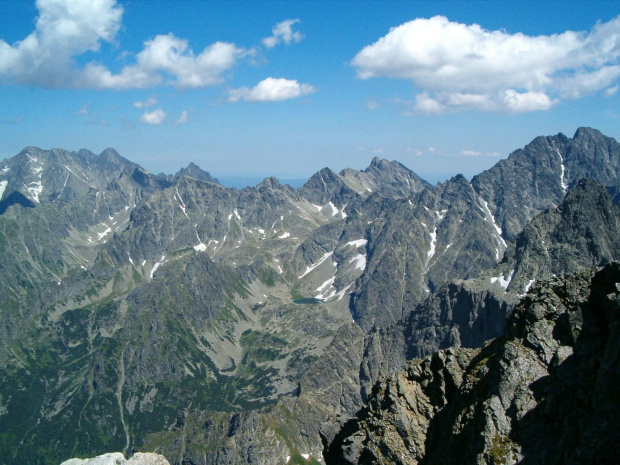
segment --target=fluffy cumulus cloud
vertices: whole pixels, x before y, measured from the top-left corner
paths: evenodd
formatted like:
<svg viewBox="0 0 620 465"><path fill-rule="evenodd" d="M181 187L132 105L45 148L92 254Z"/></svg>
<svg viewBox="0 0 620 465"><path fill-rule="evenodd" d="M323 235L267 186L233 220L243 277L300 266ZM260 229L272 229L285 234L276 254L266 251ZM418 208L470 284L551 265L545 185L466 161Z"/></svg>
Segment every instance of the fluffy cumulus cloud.
<svg viewBox="0 0 620 465"><path fill-rule="evenodd" d="M139 121L142 123L152 125L158 125L162 124L167 114L161 109L157 109L151 112L146 112L140 117Z"/></svg>
<svg viewBox="0 0 620 465"><path fill-rule="evenodd" d="M244 87L231 90L229 94L229 101L234 102L241 100L253 102L276 102L295 98L313 93L317 90L311 85L307 84L301 84L296 80L291 80L280 78L275 78L269 77L260 82L253 88Z"/></svg>
<svg viewBox="0 0 620 465"><path fill-rule="evenodd" d="M119 74L114 74L101 64L93 63L88 64L77 79L76 83L79 87L124 89L133 88L145 88L167 83L184 88L194 88L217 84L223 81L222 74L234 66L239 58L246 54L246 50L237 47L232 43L218 42L206 47L200 54L195 55L188 45L188 41L169 35L160 35L144 43L144 48L136 57L136 64L125 66Z"/></svg>
<svg viewBox="0 0 620 465"><path fill-rule="evenodd" d="M415 99L415 110L422 113L436 114L461 110L477 110L514 113L545 110L564 99L575 99L598 91L611 92L620 77L620 16L606 23L596 24L589 33L568 31L555 35L531 37L520 33L510 34L504 31L489 31L476 24L468 25L452 22L440 15L429 19L417 19L391 29L388 34L360 51L351 62L362 79L381 77L409 79L419 92Z"/></svg>
<svg viewBox="0 0 620 465"><path fill-rule="evenodd" d="M81 0L37 0L36 5L39 11L35 31L22 40L12 45L0 39L0 77L26 84L48 87L66 86L72 78L71 72L74 65L73 57L80 55L88 51L98 51L102 41L111 42L120 28L123 9L117 5L115 0L95 0L86 2Z"/></svg>
<svg viewBox="0 0 620 465"><path fill-rule="evenodd" d="M293 42L300 42L303 38L302 34L292 29L294 24L301 21L298 19L288 19L272 27L272 36L263 39L262 41L264 46L268 48L272 48L281 43L290 44Z"/></svg>
<svg viewBox="0 0 620 465"><path fill-rule="evenodd" d="M223 82L222 74L234 66L239 58L249 52L230 43L218 42L208 46L201 53L195 54L186 40L170 35L159 35L145 42L143 50L138 53L134 64L126 66L118 73L114 73L101 63L91 62L81 69L76 66L75 58L89 51L98 51L102 42L113 42L120 27L123 10L114 0L36 0L39 14L34 31L23 40L11 45L0 39L0 78L12 82L48 87L106 88L117 89L146 88L162 84L170 84L182 88L207 86Z"/></svg>

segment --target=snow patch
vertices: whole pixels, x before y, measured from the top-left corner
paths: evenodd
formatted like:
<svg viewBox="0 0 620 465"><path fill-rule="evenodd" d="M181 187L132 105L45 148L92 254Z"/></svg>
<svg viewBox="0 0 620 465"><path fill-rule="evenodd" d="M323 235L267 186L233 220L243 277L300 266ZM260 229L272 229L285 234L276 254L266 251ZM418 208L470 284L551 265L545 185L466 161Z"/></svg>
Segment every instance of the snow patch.
<svg viewBox="0 0 620 465"><path fill-rule="evenodd" d="M431 234L430 232L431 239L429 251L427 252L426 267L429 264L431 259L434 255L436 251L437 232L437 228L436 226Z"/></svg>
<svg viewBox="0 0 620 465"><path fill-rule="evenodd" d="M160 260L159 262L155 263L150 273L149 280L150 280L153 278L154 274L164 261L165 257L165 255L163 255Z"/></svg>
<svg viewBox="0 0 620 465"><path fill-rule="evenodd" d="M332 210L332 216L336 216L335 215L340 212L339 211L335 205L330 201L328 204L331 208Z"/></svg>
<svg viewBox="0 0 620 465"><path fill-rule="evenodd" d="M333 251L325 254L321 257L317 263L310 266L307 266L306 271L301 275L297 278L302 278L311 272L319 266L330 257L333 253Z"/></svg>
<svg viewBox="0 0 620 465"><path fill-rule="evenodd" d="M9 167L8 167L4 167L0 170L2 170L2 173L6 173L11 170L10 169Z"/></svg>
<svg viewBox="0 0 620 465"><path fill-rule="evenodd" d="M363 271L365 269L367 261L366 260L366 256L361 254L358 254L349 261L349 263L354 263L355 261L355 269L359 269Z"/></svg>
<svg viewBox="0 0 620 465"><path fill-rule="evenodd" d="M536 279L534 278L535 279L531 279L525 287L524 293L526 294L529 290L531 286L535 283Z"/></svg>
<svg viewBox="0 0 620 465"><path fill-rule="evenodd" d="M200 252L204 252L208 249L207 248L206 244L202 243L199 244L193 247L196 251Z"/></svg>
<svg viewBox="0 0 620 465"><path fill-rule="evenodd" d="M494 228L496 233L496 239L500 247L499 249L496 249L496 259L499 261L501 253L506 249L507 245L502 236L502 230L497 224L489 208L488 209L488 204L483 198L479 197L480 202L482 205L481 209L485 215L485 220L491 224Z"/></svg>
<svg viewBox="0 0 620 465"><path fill-rule="evenodd" d="M8 181L6 180L2 180L4 181L0 181L0 199L1 199L5 190L7 185L8 185Z"/></svg>
<svg viewBox="0 0 620 465"><path fill-rule="evenodd" d="M285 232L279 236L278 237L278 238L283 239L290 237L290 233L289 232Z"/></svg>
<svg viewBox="0 0 620 465"><path fill-rule="evenodd" d="M444 219L446 215L448 210L446 209L439 211L435 211L435 213L440 221Z"/></svg>
<svg viewBox="0 0 620 465"><path fill-rule="evenodd" d="M97 233L98 237L97 241L102 239L108 234L113 231L112 230L110 227L106 226L106 229L101 233Z"/></svg>
<svg viewBox="0 0 620 465"><path fill-rule="evenodd" d="M322 206L317 205L313 204L313 205L317 210L318 211L320 212L323 208Z"/></svg>
<svg viewBox="0 0 620 465"><path fill-rule="evenodd" d="M506 279L502 273L499 277L492 277L490 280L491 284L492 283L498 282L500 286L501 286L506 290L510 283L514 275L515 271L514 268Z"/></svg>
<svg viewBox="0 0 620 465"><path fill-rule="evenodd" d="M350 241L345 244L345 247L350 246L354 246L352 247L358 248L366 245L368 241L365 239L360 239L356 240Z"/></svg>
<svg viewBox="0 0 620 465"><path fill-rule="evenodd" d="M353 283L351 283L342 290L335 294L338 298L337 300L341 300L350 288L352 287Z"/></svg>
<svg viewBox="0 0 620 465"><path fill-rule="evenodd" d="M565 168L563 158L558 148L556 147L555 146L555 150L558 155L560 159L561 165L561 174L560 183L562 188L565 193L568 188L568 185L566 184L565 177Z"/></svg>
<svg viewBox="0 0 620 465"><path fill-rule="evenodd" d="M39 181L35 181L28 184L29 185L24 185L33 199L34 200L38 203L40 203L39 198L40 193L41 195L43 188L42 183L39 179ZM33 187L28 187L31 186Z"/></svg>
<svg viewBox="0 0 620 465"><path fill-rule="evenodd" d="M234 212L234 214L238 220L241 220L241 218L239 214L237 209L235 209Z"/></svg>
<svg viewBox="0 0 620 465"><path fill-rule="evenodd" d="M330 287L334 283L335 277L333 277L327 280L316 289L316 292L320 292L321 293Z"/></svg>
<svg viewBox="0 0 620 465"><path fill-rule="evenodd" d="M175 188L176 193L180 202L179 206L183 212L185 216L189 219L190 219L186 212L186 207L184 202L182 198L179 193L177 188Z"/></svg>

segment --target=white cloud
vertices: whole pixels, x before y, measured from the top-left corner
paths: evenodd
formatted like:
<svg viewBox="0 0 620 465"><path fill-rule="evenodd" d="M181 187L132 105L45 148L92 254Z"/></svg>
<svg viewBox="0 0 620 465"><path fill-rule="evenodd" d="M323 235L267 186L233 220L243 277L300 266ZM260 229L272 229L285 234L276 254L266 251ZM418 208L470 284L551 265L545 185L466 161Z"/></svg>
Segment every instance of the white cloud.
<svg viewBox="0 0 620 465"><path fill-rule="evenodd" d="M379 102L378 102L375 100L368 100L365 105L367 110L373 110L379 108L380 106Z"/></svg>
<svg viewBox="0 0 620 465"><path fill-rule="evenodd" d="M611 87L605 90L605 96L610 97L616 94L619 88L619 86L613 86L615 87Z"/></svg>
<svg viewBox="0 0 620 465"><path fill-rule="evenodd" d="M11 45L0 39L0 77L12 82L49 87L68 87L106 89L148 88L162 84L170 84L181 88L206 86L221 83L223 79L222 74L233 67L239 58L252 52L237 47L232 43L217 42L204 48L202 52L195 54L186 40L178 38L171 34L158 36L145 42L143 50L137 54L135 63L124 67L117 75L99 62L90 62L80 70L73 59L89 51L98 52L101 42L112 42L121 26L123 10L114 0L98 0L86 2L82 0L37 0L39 14L35 30L23 40Z"/></svg>
<svg viewBox="0 0 620 465"><path fill-rule="evenodd" d="M254 102L273 102L287 100L314 93L316 90L312 85L306 84L301 84L296 80L292 80L268 77L252 88L245 87L229 90L229 101L236 102L240 100L244 100Z"/></svg>
<svg viewBox="0 0 620 465"><path fill-rule="evenodd" d="M121 6L116 5L116 0L99 0L86 2L82 0L36 0L39 13L34 31L23 40L11 45L0 39L0 76L15 82L46 87L62 87L70 85L75 64L73 58L89 51L98 51L102 41L111 42L120 28L123 11Z"/></svg>
<svg viewBox="0 0 620 465"><path fill-rule="evenodd" d="M144 101L142 101L134 102L133 105L137 108L146 108L154 105L158 102L157 101L154 97L151 97Z"/></svg>
<svg viewBox="0 0 620 465"><path fill-rule="evenodd" d="M146 88L155 86L165 82L181 88L197 88L221 83L223 79L222 74L233 67L239 58L249 52L230 43L218 42L206 47L200 54L196 55L188 46L188 41L169 34L156 36L153 40L145 41L143 50L136 56L136 64L124 67L119 74L114 75L108 69L101 65L92 63L86 66L76 83L79 87L124 89L135 88ZM170 77L166 81L163 77Z"/></svg>
<svg viewBox="0 0 620 465"><path fill-rule="evenodd" d="M161 109L158 109L151 112L146 112L141 116L139 120L141 123L153 125L158 125L162 124L166 116L165 112Z"/></svg>
<svg viewBox="0 0 620 465"><path fill-rule="evenodd" d="M459 154L466 156L478 157L482 156L493 157L499 157L499 153L495 152L482 152L471 150L462 150Z"/></svg>
<svg viewBox="0 0 620 465"><path fill-rule="evenodd" d="M288 19L272 27L272 36L263 39L262 41L264 46L268 48L272 48L282 42L288 45L292 42L300 42L304 36L300 33L292 30L292 25L301 21L298 19Z"/></svg>
<svg viewBox="0 0 620 465"><path fill-rule="evenodd" d="M613 87L620 76L620 16L606 23L597 23L590 32L567 31L560 34L532 37L521 33L511 34L504 31L488 31L476 24L468 25L452 22L440 15L429 19L417 19L393 28L375 43L364 48L351 60L360 78L384 77L410 79L418 92L413 106L420 113L437 114L461 110L476 110L515 113L547 109L564 99L573 99Z"/></svg>
<svg viewBox="0 0 620 465"><path fill-rule="evenodd" d="M181 114L175 123L175 125L179 125L184 124L190 121L189 114L188 110L183 110L181 113Z"/></svg>

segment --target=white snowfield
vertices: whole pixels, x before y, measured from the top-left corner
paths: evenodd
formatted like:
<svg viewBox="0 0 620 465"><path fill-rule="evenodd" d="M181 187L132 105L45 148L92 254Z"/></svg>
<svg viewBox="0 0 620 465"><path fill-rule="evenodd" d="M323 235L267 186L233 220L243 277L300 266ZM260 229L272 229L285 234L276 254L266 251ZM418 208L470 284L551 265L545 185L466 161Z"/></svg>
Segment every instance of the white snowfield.
<svg viewBox="0 0 620 465"><path fill-rule="evenodd" d="M100 455L94 458L86 459L80 459L74 458L63 462L59 465L171 465L164 456L154 453L136 453L128 460L124 459L123 453L118 452Z"/></svg>

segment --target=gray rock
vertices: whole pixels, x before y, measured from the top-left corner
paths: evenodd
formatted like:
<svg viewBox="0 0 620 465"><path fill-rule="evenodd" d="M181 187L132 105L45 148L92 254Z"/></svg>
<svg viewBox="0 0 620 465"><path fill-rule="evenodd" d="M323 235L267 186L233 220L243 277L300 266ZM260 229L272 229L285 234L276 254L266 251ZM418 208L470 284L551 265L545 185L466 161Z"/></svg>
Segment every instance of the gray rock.
<svg viewBox="0 0 620 465"><path fill-rule="evenodd" d="M612 263L595 275L585 272L565 279L536 285L516 308L509 321L505 335L479 349L447 349L424 359L411 361L405 370L380 381L374 388L367 407L358 414L359 419L351 423L336 436L325 457L327 463L559 463L615 463L614 449L620 439L620 399L617 394L619 349L620 297L620 264Z"/></svg>

